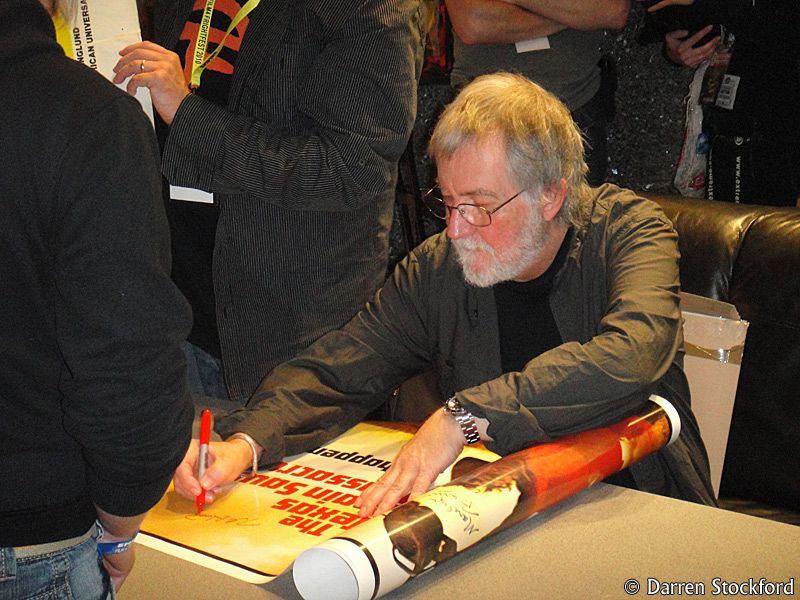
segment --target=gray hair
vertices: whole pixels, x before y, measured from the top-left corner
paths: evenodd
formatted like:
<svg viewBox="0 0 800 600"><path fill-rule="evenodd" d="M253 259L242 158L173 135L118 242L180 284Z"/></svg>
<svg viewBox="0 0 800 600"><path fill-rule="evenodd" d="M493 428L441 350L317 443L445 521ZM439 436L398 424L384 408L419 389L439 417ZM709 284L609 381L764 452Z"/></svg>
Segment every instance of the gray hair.
<svg viewBox="0 0 800 600"><path fill-rule="evenodd" d="M436 125L429 144L428 153L435 162L448 159L464 144L499 134L506 146L508 176L525 191L529 201L539 202L543 193L556 188L562 178L566 180L567 194L556 220L564 224L576 224L581 201L591 193L586 180L587 167L584 159L583 138L565 106L556 97L521 75L501 72L478 77L467 85L445 109Z"/></svg>
<svg viewBox="0 0 800 600"><path fill-rule="evenodd" d="M78 0L40 0L41 3L48 12L52 15L61 14L65 19L69 21L75 13L78 4Z"/></svg>

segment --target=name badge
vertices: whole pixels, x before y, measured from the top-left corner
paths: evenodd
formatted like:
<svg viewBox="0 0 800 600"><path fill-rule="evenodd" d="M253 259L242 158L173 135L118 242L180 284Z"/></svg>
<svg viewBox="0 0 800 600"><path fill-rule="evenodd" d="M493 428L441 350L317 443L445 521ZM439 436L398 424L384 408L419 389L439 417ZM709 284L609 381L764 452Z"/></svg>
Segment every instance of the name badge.
<svg viewBox="0 0 800 600"><path fill-rule="evenodd" d="M170 198L173 200L177 200L213 204L214 200L214 195L212 193L192 188L170 185Z"/></svg>
<svg viewBox="0 0 800 600"><path fill-rule="evenodd" d="M545 50L550 48L549 37L545 36L520 41L515 43L517 53L521 53L533 51Z"/></svg>

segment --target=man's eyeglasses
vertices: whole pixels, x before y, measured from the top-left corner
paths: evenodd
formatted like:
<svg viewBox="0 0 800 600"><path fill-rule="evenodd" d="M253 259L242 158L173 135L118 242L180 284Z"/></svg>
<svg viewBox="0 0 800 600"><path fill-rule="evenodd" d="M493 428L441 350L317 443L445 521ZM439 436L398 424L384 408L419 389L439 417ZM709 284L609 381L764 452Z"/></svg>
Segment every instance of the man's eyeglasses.
<svg viewBox="0 0 800 600"><path fill-rule="evenodd" d="M427 210L434 216L439 219L446 220L448 213L456 209L462 218L470 224L477 227L485 227L491 225L492 221L492 215L521 194L525 190L521 190L492 210L488 210L482 206L469 203L462 203L455 206L451 206L445 203L441 196L440 188L432 188L425 195L424 199Z"/></svg>

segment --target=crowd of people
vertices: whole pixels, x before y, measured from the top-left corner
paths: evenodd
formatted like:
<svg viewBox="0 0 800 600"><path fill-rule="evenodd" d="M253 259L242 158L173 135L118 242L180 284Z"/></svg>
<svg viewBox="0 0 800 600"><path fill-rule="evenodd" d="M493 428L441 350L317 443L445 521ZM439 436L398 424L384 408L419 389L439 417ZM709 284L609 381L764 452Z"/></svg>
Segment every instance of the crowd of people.
<svg viewBox="0 0 800 600"><path fill-rule="evenodd" d="M435 372L443 408L433 411L384 476L357 501L362 516L376 514L425 491L466 445L480 441L501 454L618 421L656 393L673 403L683 423L678 442L607 479L611 483L713 506L705 449L692 411L683 363L676 232L659 207L634 192L606 183L606 127L613 98L613 69L599 52L603 30L625 27L631 0L540 2L536 0L445 0L455 39L452 84L458 92L435 125L427 152L438 168L437 186L425 196L426 207L446 228L413 249L385 280L398 162L412 132L429 15L439 4L422 0L304 1L166 0L146 3L148 39L122 47L110 81L63 55L51 17L75 9L76 0L8 0L0 4L0 93L5 161L0 169L0 200L8 221L0 237L3 348L0 366L0 600L39 597L107 598L132 570L138 526L173 478L177 493L212 504L242 472L319 446L379 408L402 382L419 373ZM665 32L666 57L690 68L711 57L721 39L700 42L711 28ZM198 441L190 439L194 413L209 405L217 413L208 469L198 478ZM785 146L792 164L757 172L790 200L797 197L796 147ZM740 78L740 99L754 98L748 70L731 60L729 74ZM133 95L147 87L155 113L155 131ZM709 113L708 126L719 136L729 135L726 118ZM750 136L778 134L752 113ZM749 33L730 25L737 37L734 57L745 55ZM691 0L663 0L648 9L655 13L671 4L692 5ZM64 557L64 573L49 572L53 556ZM794 121L778 122L788 145Z"/></svg>
<svg viewBox="0 0 800 600"><path fill-rule="evenodd" d="M676 65L696 69L704 69L699 93L688 101L695 103L702 122L700 132L686 142L699 147L705 172L703 194L706 198L750 204L763 204L779 206L798 206L800 199L800 116L796 108L800 102L800 62L796 50L800 43L800 5L792 0L768 2L752 0L661 0L647 8L654 30L668 30L659 41L663 45L665 58ZM684 152L693 152L696 148L684 146Z"/></svg>

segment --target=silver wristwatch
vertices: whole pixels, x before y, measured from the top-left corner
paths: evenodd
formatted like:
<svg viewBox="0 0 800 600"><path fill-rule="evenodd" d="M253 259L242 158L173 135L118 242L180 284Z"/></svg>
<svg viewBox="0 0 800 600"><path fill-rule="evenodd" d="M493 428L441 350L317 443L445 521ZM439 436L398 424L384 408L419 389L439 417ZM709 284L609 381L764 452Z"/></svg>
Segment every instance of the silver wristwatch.
<svg viewBox="0 0 800 600"><path fill-rule="evenodd" d="M443 411L454 418L458 423L461 429L467 444L474 444L481 440L473 415L465 409L457 398L454 396L444 402Z"/></svg>

